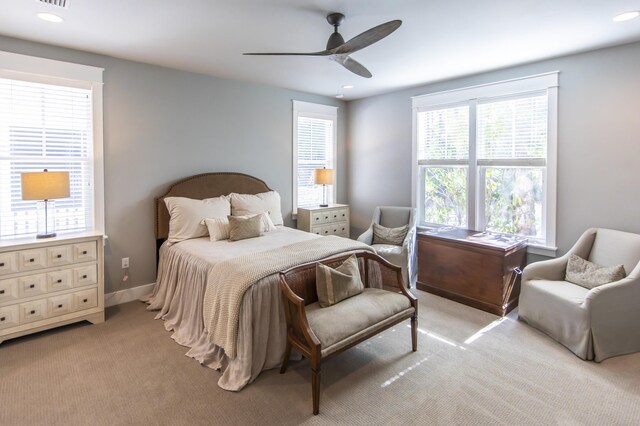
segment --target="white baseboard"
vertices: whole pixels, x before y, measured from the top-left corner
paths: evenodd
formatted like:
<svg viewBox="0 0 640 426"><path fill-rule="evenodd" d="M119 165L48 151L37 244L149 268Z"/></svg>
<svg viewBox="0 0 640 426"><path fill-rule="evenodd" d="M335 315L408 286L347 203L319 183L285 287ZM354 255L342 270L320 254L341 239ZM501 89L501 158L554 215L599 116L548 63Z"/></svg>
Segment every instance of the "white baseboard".
<svg viewBox="0 0 640 426"><path fill-rule="evenodd" d="M105 307L112 306L128 302L139 299L144 296L152 292L155 285L155 283L150 283L150 284L139 286L110 293L105 294Z"/></svg>

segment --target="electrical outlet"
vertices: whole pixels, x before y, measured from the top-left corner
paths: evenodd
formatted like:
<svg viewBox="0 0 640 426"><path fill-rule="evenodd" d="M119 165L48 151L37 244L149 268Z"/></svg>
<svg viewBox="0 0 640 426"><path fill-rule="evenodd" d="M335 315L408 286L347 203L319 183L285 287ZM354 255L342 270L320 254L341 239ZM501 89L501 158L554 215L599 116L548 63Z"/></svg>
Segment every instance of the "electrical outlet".
<svg viewBox="0 0 640 426"><path fill-rule="evenodd" d="M122 269L126 269L129 268L129 257L124 257L126 258L122 258Z"/></svg>

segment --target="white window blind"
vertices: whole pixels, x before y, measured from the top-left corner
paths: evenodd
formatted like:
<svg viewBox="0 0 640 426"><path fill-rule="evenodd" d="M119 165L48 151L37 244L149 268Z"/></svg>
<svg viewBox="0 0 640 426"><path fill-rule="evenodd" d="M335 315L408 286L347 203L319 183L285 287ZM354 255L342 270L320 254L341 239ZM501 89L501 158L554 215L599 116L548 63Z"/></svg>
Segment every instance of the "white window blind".
<svg viewBox="0 0 640 426"><path fill-rule="evenodd" d="M467 105L455 107L425 111L418 114L418 159L427 162L437 162L437 160L460 160L469 158L469 109Z"/></svg>
<svg viewBox="0 0 640 426"><path fill-rule="evenodd" d="M321 204L323 196L322 186L314 184L314 170L318 168L333 168L333 120L304 117L298 117L298 172L297 176L298 198L298 206L303 207L316 206Z"/></svg>
<svg viewBox="0 0 640 426"><path fill-rule="evenodd" d="M86 89L0 78L0 238L25 236L37 233L36 202L21 200L21 173L47 170L52 171L68 171L70 179L70 198L56 200L56 231L82 230L94 227L93 149L92 90Z"/></svg>

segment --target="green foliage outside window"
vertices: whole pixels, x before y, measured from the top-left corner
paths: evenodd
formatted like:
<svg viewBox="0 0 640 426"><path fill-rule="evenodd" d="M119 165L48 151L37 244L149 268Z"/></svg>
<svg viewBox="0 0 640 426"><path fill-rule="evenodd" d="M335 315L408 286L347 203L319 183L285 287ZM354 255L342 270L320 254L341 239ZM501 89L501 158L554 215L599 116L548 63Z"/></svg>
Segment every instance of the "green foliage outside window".
<svg viewBox="0 0 640 426"><path fill-rule="evenodd" d="M467 167L429 167L425 169L425 196L424 221L428 223L433 223L454 226L466 226L467 222Z"/></svg>

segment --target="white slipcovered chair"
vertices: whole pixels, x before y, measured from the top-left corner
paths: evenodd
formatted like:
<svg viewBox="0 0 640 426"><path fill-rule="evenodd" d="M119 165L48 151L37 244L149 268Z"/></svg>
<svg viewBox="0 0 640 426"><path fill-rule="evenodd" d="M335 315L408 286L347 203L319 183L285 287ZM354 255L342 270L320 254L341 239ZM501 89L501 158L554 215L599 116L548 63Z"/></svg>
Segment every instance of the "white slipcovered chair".
<svg viewBox="0 0 640 426"><path fill-rule="evenodd" d="M571 350L580 358L600 362L609 357L640 351L640 235L602 228L591 228L586 231L569 251L561 257L528 265L523 272L519 305L519 319L542 331ZM566 267L570 253L603 266L623 265L627 275L624 279L590 289L565 281Z"/></svg>
<svg viewBox="0 0 640 426"><path fill-rule="evenodd" d="M379 255L389 262L401 267L403 280L408 287L415 287L417 275L417 259L415 247L416 233L416 218L415 209L408 207L379 206L375 208L372 221L368 229L358 237L358 240L372 246ZM373 244L373 223L389 228L395 228L409 225L409 229L402 245L398 246L386 244Z"/></svg>

